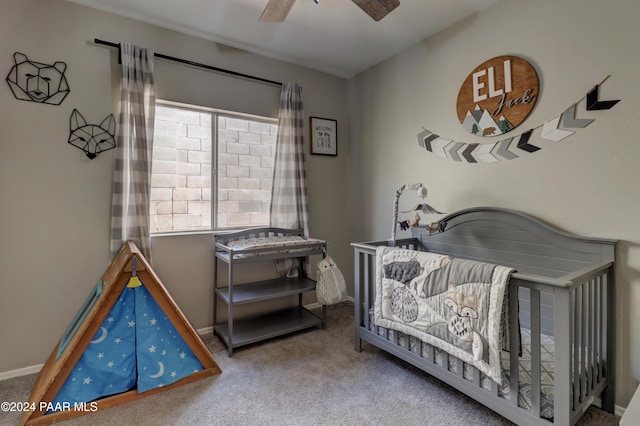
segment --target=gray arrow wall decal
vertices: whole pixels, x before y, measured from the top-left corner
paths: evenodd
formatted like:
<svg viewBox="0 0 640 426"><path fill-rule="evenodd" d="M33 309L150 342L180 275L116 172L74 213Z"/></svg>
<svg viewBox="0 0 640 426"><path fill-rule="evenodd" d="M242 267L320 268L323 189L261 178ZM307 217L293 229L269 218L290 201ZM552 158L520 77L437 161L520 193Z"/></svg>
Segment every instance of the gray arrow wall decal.
<svg viewBox="0 0 640 426"><path fill-rule="evenodd" d="M472 153L478 145L477 143L473 143L475 144L470 144L466 147L462 153L463 157L470 163L477 163L477 160L473 157Z"/></svg>
<svg viewBox="0 0 640 426"><path fill-rule="evenodd" d="M494 153L508 160L520 157L512 152L508 150L509 147L514 138L510 138L499 142L494 149Z"/></svg>
<svg viewBox="0 0 640 426"><path fill-rule="evenodd" d="M417 135L419 146L423 147L424 149L425 145L424 138L430 134L431 132L425 129Z"/></svg>
<svg viewBox="0 0 640 426"><path fill-rule="evenodd" d="M569 128L583 128L585 127L594 121L594 119L580 119L575 117L577 104L574 104L566 110L562 115L562 127Z"/></svg>
<svg viewBox="0 0 640 426"><path fill-rule="evenodd" d="M452 145L447 151L451 159L455 161L462 161L458 154L458 151L466 144L462 143L456 142L452 144Z"/></svg>
<svg viewBox="0 0 640 426"><path fill-rule="evenodd" d="M424 139L425 147L428 151L433 152L433 147L432 149L431 143L435 140L439 138L439 136L435 134L432 134L430 135Z"/></svg>

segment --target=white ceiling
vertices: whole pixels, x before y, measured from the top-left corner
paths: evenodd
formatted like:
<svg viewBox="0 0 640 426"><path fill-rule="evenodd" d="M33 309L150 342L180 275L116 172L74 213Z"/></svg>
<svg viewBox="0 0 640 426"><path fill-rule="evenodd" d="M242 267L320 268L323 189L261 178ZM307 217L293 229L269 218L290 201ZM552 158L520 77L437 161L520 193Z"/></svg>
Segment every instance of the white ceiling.
<svg viewBox="0 0 640 426"><path fill-rule="evenodd" d="M284 23L261 23L257 20L269 0L69 0L74 2L225 44L252 52L298 64L346 78L350 77L391 56L466 17L496 2L498 0L401 0L401 5L378 23L349 0L320 0L317 6L313 0L297 0Z"/></svg>

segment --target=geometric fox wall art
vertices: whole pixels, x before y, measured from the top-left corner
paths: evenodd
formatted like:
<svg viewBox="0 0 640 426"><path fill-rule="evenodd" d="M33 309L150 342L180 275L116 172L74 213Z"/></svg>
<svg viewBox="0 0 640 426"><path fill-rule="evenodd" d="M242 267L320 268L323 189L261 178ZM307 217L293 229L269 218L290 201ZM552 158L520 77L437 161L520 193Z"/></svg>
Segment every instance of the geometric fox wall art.
<svg viewBox="0 0 640 426"><path fill-rule="evenodd" d="M100 125L88 124L84 118L77 109L74 109L71 115L70 122L70 134L68 143L82 150L89 159L93 159L103 152L115 148L115 132L116 124L113 114L106 117Z"/></svg>
<svg viewBox="0 0 640 426"><path fill-rule="evenodd" d="M29 60L25 54L18 52L14 52L14 65L6 78L8 84L16 99L41 103L55 105L59 105L69 93L70 91L66 78L64 74L67 66L64 62L56 62L53 64L45 64Z"/></svg>

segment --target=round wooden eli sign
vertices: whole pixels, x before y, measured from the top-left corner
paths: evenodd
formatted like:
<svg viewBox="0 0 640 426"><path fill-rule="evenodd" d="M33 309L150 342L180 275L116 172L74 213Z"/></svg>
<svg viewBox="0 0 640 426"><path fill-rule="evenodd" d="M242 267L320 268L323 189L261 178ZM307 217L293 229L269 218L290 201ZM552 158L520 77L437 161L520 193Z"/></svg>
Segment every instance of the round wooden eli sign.
<svg viewBox="0 0 640 426"><path fill-rule="evenodd" d="M463 83L458 95L457 104L457 115L464 128L471 133L480 136L497 136L511 131L524 121L534 107L539 93L539 84L537 74L532 65L520 57L506 55L493 58L484 62L473 70Z"/></svg>

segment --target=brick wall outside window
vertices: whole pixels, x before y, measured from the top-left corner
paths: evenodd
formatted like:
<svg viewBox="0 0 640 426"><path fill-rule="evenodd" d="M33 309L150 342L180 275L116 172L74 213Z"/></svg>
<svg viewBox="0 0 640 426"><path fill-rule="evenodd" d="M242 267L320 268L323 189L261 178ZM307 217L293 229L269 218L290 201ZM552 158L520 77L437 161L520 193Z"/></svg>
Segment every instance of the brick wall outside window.
<svg viewBox="0 0 640 426"><path fill-rule="evenodd" d="M192 110L157 104L156 109L150 206L151 223L150 228L151 233L186 231L200 231L212 229L212 199L217 200L217 228L263 226L269 224L269 208L277 125L243 118L218 115L207 111ZM212 120L218 120L217 156L212 154ZM217 190L213 187L212 160L217 162Z"/></svg>

